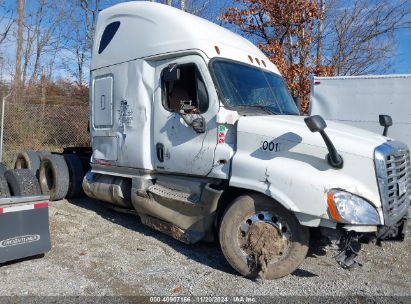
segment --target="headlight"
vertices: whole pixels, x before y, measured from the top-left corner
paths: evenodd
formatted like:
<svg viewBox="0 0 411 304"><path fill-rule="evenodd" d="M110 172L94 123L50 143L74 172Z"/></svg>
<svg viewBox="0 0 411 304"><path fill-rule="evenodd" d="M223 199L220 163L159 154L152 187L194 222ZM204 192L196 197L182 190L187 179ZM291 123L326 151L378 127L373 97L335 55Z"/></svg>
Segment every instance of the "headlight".
<svg viewBox="0 0 411 304"><path fill-rule="evenodd" d="M376 209L367 201L362 198L357 196L350 193L339 190L331 190L327 196L327 201L329 214L331 218L338 222L351 224L372 225L379 225L380 221L378 213Z"/></svg>

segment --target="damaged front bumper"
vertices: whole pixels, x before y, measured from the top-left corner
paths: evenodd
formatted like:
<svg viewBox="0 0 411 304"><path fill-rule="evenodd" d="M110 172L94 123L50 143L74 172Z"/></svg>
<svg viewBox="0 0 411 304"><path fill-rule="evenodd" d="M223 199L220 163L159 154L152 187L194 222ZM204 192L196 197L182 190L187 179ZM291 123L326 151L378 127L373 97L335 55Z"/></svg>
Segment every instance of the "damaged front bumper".
<svg viewBox="0 0 411 304"><path fill-rule="evenodd" d="M335 259L340 266L345 269L353 269L361 266L362 265L355 260L361 249L361 244L373 242L379 246L381 246L381 241L403 241L406 234L408 222L408 216L404 215L398 222L391 226L363 226L341 225L339 223L335 229L329 228L321 228L322 237L326 238L328 244L332 244L338 248L338 253L335 257Z"/></svg>
<svg viewBox="0 0 411 304"><path fill-rule="evenodd" d="M381 241L386 240L392 240L403 241L405 237L407 229L408 221L408 217L406 214L402 219L393 225L391 226L380 226L376 234L376 238Z"/></svg>

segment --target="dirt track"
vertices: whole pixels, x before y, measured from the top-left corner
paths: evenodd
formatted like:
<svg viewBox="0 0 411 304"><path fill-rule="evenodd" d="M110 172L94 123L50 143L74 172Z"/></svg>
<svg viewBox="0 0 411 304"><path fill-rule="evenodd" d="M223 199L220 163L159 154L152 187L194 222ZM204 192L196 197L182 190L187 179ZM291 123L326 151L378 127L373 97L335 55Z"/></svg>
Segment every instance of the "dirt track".
<svg viewBox="0 0 411 304"><path fill-rule="evenodd" d="M81 199L70 202L64 201L51 203L50 214L52 241L52 250L42 258L25 260L0 266L0 283L2 295L144 295L152 296L177 295L214 295L218 296L239 295L343 295L373 296L384 295L411 295L411 236L409 231L407 241L400 243L384 243L382 248L372 245L365 245L359 260L365 265L360 269L349 271L341 269L332 258L332 252L324 256L324 252L318 249L311 252L301 267L291 275L279 280L262 282L250 280L239 276L230 268L217 245L204 243L193 245L185 245L149 228L142 225L134 215L118 213L107 208L98 202L87 199Z"/></svg>

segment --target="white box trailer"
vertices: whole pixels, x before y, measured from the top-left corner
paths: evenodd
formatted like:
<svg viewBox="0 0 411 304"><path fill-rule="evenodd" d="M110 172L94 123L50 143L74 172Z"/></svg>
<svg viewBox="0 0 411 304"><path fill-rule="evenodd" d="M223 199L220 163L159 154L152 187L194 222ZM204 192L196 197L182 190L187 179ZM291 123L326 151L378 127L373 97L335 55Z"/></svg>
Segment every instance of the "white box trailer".
<svg viewBox="0 0 411 304"><path fill-rule="evenodd" d="M312 86L310 100L310 115L320 115L326 119L347 124L377 133L382 135L383 129L379 123L379 114L385 114L390 115L393 120L393 126L389 128L388 136L394 139L404 142L411 148L411 75L383 75L379 76L360 76L338 77L314 77L312 81Z"/></svg>

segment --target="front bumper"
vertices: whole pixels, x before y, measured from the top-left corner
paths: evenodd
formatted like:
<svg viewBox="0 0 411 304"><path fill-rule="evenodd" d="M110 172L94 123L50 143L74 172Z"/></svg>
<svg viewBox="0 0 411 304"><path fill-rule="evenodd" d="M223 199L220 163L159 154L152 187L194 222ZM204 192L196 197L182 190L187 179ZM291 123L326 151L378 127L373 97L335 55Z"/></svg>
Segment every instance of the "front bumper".
<svg viewBox="0 0 411 304"><path fill-rule="evenodd" d="M394 240L403 241L405 237L407 229L408 223L408 215L406 214L396 223L390 226L383 226L379 227L377 232L376 237L379 240Z"/></svg>
<svg viewBox="0 0 411 304"><path fill-rule="evenodd" d="M327 239L328 245L333 244L338 248L339 253L335 258L339 265L344 268L347 269L355 268L362 265L355 261L355 259L359 254L361 247L361 243L366 243L373 242L380 246L381 246L381 241L403 241L406 235L408 223L408 209L407 213L396 223L390 226L357 226L339 225L335 228L329 228L321 227L321 233L323 237Z"/></svg>

